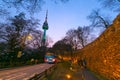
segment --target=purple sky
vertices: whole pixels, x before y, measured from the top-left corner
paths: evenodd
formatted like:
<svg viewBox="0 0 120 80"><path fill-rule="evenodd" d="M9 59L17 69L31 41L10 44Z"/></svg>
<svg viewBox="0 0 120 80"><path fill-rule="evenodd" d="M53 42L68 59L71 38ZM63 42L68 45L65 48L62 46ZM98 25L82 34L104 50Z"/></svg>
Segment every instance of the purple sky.
<svg viewBox="0 0 120 80"><path fill-rule="evenodd" d="M49 30L47 31L47 35L53 39L54 43L59 40L63 38L68 30L72 29L76 29L79 26L86 26L90 25L90 23L88 19L87 20L87 16L91 13L93 9L96 9L101 7L100 2L99 4L98 0L70 0L70 1L66 3L62 3L60 2L57 4L56 4L50 0L44 0L47 2L42 6L42 10L38 13L34 14L35 17L40 20L40 24L41 24L39 28L41 31L42 29L42 25L45 19L46 11L47 9L48 11L48 20ZM103 8L102 12L106 14L107 15L108 15L112 16L112 20L116 15L117 13L112 14L114 13L113 12L107 9L105 9ZM10 10L11 15L12 14L15 14L16 16L16 12L18 14L23 11L21 10L17 11L17 12L14 9ZM99 34L97 32L99 31L96 31L95 34ZM26 15L28 15L27 13Z"/></svg>
<svg viewBox="0 0 120 80"><path fill-rule="evenodd" d="M88 19L87 21L87 16L90 14L93 9L100 8L100 2L99 4L97 0L71 0L68 2L64 4L60 2L57 4L54 3L49 0L47 0L46 4L43 7L41 11L37 17L39 17L41 21L42 24L44 21L45 16L46 14L46 10L48 10L48 18L49 30L47 31L47 35L49 35L55 43L58 40L62 39L65 35L65 33L70 29L74 29L75 27L75 29L79 26L85 26L90 25L90 23ZM106 16L107 14L111 14L112 13L113 15L113 12L110 12L106 11L107 9L102 12L106 12ZM41 29L42 31L42 28Z"/></svg>

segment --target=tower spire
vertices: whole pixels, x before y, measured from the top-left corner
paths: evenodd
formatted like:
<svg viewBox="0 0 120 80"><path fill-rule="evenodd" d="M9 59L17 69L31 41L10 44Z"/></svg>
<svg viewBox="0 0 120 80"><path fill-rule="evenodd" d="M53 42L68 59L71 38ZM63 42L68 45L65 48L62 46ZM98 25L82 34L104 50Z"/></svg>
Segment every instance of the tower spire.
<svg viewBox="0 0 120 80"><path fill-rule="evenodd" d="M42 39L42 46L45 46L46 40L46 30L48 30L48 23L47 22L48 10L46 12L45 22L43 24L42 28L44 31Z"/></svg>
<svg viewBox="0 0 120 80"><path fill-rule="evenodd" d="M46 16L45 21L47 22L48 10L46 12Z"/></svg>
<svg viewBox="0 0 120 80"><path fill-rule="evenodd" d="M43 27L42 27L44 30L48 30L48 23L47 22L48 10L46 12L45 22L43 23Z"/></svg>

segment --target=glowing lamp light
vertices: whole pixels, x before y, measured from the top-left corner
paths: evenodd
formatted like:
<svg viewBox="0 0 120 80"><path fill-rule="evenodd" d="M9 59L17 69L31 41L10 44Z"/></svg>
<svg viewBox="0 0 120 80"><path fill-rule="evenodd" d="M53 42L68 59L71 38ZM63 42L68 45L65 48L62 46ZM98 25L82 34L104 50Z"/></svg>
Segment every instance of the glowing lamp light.
<svg viewBox="0 0 120 80"><path fill-rule="evenodd" d="M71 75L70 74L66 74L66 76L69 80L71 77Z"/></svg>
<svg viewBox="0 0 120 80"><path fill-rule="evenodd" d="M29 35L28 34L27 39L31 40L33 38L31 37L33 36Z"/></svg>

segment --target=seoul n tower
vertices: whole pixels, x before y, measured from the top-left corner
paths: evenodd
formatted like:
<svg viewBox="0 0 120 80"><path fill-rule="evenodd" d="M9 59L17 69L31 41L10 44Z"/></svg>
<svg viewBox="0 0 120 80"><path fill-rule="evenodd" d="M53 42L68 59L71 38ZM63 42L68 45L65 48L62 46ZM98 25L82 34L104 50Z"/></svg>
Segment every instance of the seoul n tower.
<svg viewBox="0 0 120 80"><path fill-rule="evenodd" d="M45 48L46 44L46 30L48 30L48 22L47 21L48 11L46 11L46 15L45 20L43 24L42 28L44 31L42 38L42 46L44 46Z"/></svg>

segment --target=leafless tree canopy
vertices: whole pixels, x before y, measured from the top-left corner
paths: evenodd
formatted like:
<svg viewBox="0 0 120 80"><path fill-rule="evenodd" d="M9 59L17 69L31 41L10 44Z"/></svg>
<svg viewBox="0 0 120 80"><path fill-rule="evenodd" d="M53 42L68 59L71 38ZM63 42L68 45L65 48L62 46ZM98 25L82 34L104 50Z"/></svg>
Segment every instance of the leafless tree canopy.
<svg viewBox="0 0 120 80"><path fill-rule="evenodd" d="M71 45L74 49L83 48L86 44L87 46L88 41L88 37L90 33L90 27L87 26L81 27L80 26L76 29L72 29L68 30L67 34L66 32L66 37L64 39L65 43L67 43Z"/></svg>
<svg viewBox="0 0 120 80"><path fill-rule="evenodd" d="M75 31L77 38L78 44L83 48L86 44L87 46L88 41L87 40L90 33L90 27L86 26L82 27L77 27L79 28Z"/></svg>
<svg viewBox="0 0 120 80"><path fill-rule="evenodd" d="M115 10L115 11L120 12L120 0L99 0L103 6L104 7Z"/></svg>
<svg viewBox="0 0 120 80"><path fill-rule="evenodd" d="M29 19L30 20L26 20L25 17L26 16L22 13L20 13L20 14L14 17L15 18L10 18L9 21L10 19L10 24L6 23L8 24L0 24L0 39L1 39L8 44L8 46L10 50L14 50L19 47L20 48L24 48L26 44L25 43L27 39L27 36L32 32L34 32L31 30L36 30L35 27L39 24L35 21L33 21Z"/></svg>
<svg viewBox="0 0 120 80"><path fill-rule="evenodd" d="M44 0L1 0L10 8L11 7L15 7L16 9L20 9L21 8L33 13L35 11L40 11L41 7L44 3Z"/></svg>
<svg viewBox="0 0 120 80"><path fill-rule="evenodd" d="M92 22L92 26L95 27L102 27L107 28L111 23L110 19L108 18L110 17L106 17L100 14L100 10L93 10L89 16L87 18Z"/></svg>
<svg viewBox="0 0 120 80"><path fill-rule="evenodd" d="M6 6L10 8L11 7L15 7L16 9L20 9L21 8L26 10L30 12L30 13L39 12L41 9L43 5L43 3L44 5L47 0L2 0L6 5ZM65 3L69 1L70 0L50 0L56 3L60 2L58 1Z"/></svg>

